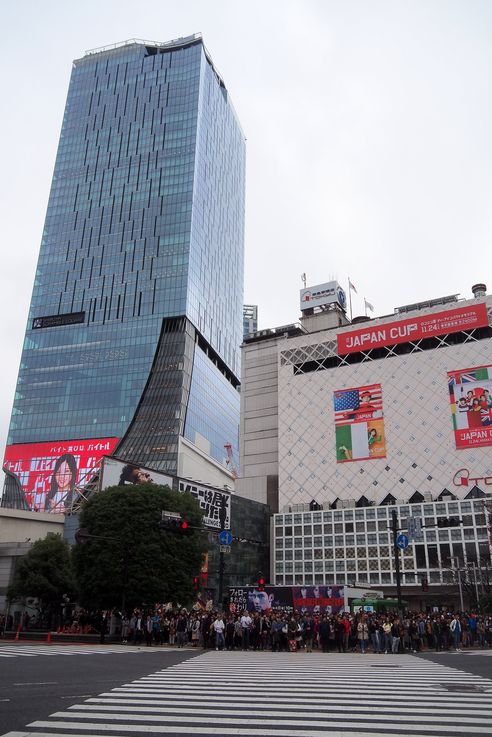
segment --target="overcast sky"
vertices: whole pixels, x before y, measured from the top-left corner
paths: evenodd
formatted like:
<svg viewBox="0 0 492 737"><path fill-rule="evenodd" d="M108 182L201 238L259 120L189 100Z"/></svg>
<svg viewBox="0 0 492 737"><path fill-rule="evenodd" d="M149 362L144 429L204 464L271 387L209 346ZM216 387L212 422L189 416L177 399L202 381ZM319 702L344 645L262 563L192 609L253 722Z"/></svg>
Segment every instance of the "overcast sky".
<svg viewBox="0 0 492 737"><path fill-rule="evenodd" d="M336 278L346 287L348 275L359 292L354 297L354 314L363 313L363 297L374 305L376 316L392 312L395 306L453 293L471 297L470 286L484 280L491 289L492 173L492 1L415 0L247 0L145 0L144 4L126 0L26 0L1 3L0 81L2 90L0 208L2 235L1 303L3 380L0 389L0 453L5 444L26 319L72 62L90 49L131 38L163 41L200 32L229 90L247 138L246 265L245 302L258 304L260 328L297 321L301 272L312 285Z"/></svg>

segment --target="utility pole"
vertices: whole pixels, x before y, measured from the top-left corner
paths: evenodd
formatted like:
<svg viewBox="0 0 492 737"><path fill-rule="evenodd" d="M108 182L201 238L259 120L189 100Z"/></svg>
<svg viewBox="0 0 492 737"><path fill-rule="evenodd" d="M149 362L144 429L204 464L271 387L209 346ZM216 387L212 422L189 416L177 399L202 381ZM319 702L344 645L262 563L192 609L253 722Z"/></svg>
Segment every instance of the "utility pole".
<svg viewBox="0 0 492 737"><path fill-rule="evenodd" d="M224 577L225 561L223 552L219 552L219 572L218 593L219 605L222 610L223 604L223 589Z"/></svg>
<svg viewBox="0 0 492 737"><path fill-rule="evenodd" d="M475 563L476 562L472 562L472 566L474 579L474 583L476 599L477 611L479 607L479 593L477 575L477 567Z"/></svg>
<svg viewBox="0 0 492 737"><path fill-rule="evenodd" d="M460 604L461 612L464 612L464 605L462 587L461 577L461 573L459 565L459 556L458 558L457 556L452 558L454 564L455 561L456 566L458 582L460 598Z"/></svg>
<svg viewBox="0 0 492 737"><path fill-rule="evenodd" d="M398 526L398 521L396 509L392 509L392 525L391 527L393 539L393 544L395 568L395 573L397 592L398 609L400 613L403 608L401 594L401 584L400 561L400 551L397 545L397 536L399 531Z"/></svg>

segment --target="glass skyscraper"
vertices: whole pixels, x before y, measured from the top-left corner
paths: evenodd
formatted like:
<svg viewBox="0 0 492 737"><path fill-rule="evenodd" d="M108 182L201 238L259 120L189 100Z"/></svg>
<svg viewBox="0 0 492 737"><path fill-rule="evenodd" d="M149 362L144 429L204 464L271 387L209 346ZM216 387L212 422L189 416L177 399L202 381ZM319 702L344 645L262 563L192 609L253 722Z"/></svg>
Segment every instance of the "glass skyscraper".
<svg viewBox="0 0 492 737"><path fill-rule="evenodd" d="M90 52L74 62L63 121L31 303L8 440L5 466L22 478L30 452L39 457L41 445L51 448L48 454L64 453L84 439L84 453L102 447L127 460L177 474L179 445L183 437L220 464L224 462L224 444L231 444L237 462L239 411L239 349L242 337L245 163L245 139L224 84L210 58L199 35L163 44L133 41Z"/></svg>

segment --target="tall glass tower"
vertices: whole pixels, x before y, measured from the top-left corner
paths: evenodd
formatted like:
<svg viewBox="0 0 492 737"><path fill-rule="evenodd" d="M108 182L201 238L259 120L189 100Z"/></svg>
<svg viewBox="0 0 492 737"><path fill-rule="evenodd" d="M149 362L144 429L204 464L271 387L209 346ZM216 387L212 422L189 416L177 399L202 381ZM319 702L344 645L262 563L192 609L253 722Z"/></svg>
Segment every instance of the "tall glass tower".
<svg viewBox="0 0 492 737"><path fill-rule="evenodd" d="M224 463L224 445L231 443L237 464L239 412L239 349L242 339L245 166L245 139L225 86L198 35L167 43L128 42L86 53L73 66L37 268L8 439L6 467L21 477L40 459L41 446L50 448L51 459L71 447L110 451L130 461L174 473L179 471L178 457L183 442L219 464Z"/></svg>

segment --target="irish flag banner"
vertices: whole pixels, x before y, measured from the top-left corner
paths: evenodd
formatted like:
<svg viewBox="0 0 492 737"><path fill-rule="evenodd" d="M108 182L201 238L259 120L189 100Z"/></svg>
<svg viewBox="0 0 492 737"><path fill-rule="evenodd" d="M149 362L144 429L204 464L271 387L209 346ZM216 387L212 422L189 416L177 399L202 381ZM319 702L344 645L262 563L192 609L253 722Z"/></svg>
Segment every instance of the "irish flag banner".
<svg viewBox="0 0 492 737"><path fill-rule="evenodd" d="M335 391L333 396L334 404L336 443L336 456L337 462L346 462L386 457L386 453L382 399L382 391L380 383L366 386Z"/></svg>

